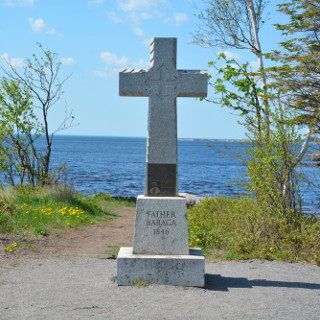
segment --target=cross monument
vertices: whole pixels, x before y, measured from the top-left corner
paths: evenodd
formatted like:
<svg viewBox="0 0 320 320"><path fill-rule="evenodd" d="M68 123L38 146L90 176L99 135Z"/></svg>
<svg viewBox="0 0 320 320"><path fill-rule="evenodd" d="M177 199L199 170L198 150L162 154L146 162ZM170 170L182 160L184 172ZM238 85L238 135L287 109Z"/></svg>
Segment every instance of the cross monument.
<svg viewBox="0 0 320 320"><path fill-rule="evenodd" d="M201 249L197 248L189 249L186 199L178 195L177 168L177 118L176 97L205 97L207 93L207 71L193 70L176 70L177 38L152 38L151 45L150 69L129 69L121 70L119 74L119 86L120 96L134 96L149 97L145 194L137 196L135 226L133 247L121 247L117 259L117 279L118 285L128 285L133 282L143 279L158 284L165 284L187 286L204 286L204 259Z"/></svg>

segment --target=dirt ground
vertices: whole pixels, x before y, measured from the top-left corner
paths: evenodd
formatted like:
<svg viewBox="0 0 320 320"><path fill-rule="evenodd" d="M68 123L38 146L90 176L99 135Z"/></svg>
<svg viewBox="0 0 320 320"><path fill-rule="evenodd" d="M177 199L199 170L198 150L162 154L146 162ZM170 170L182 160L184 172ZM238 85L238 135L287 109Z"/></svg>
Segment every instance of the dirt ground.
<svg viewBox="0 0 320 320"><path fill-rule="evenodd" d="M114 251L117 246L132 246L133 238L135 215L135 207L116 207L111 209L119 215L113 219L102 223L94 225L89 225L78 228L70 228L64 233L59 232L48 236L43 236L23 238L0 234L0 267L9 264L34 256L84 256L96 256L98 255L112 258ZM14 253L7 253L3 251L3 246L11 244L16 241L23 244L17 247Z"/></svg>

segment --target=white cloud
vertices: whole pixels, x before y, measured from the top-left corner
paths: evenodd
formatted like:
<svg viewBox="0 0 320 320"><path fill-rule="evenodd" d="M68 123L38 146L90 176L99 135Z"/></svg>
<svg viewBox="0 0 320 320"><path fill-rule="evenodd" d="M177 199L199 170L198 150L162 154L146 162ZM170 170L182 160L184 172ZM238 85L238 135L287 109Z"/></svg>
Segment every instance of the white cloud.
<svg viewBox="0 0 320 320"><path fill-rule="evenodd" d="M134 61L129 61L128 57L124 56L120 58L114 53L112 53L108 51L100 53L100 57L105 64L105 66L100 70L94 71L94 75L98 77L105 78L109 76L113 73L115 73L119 72L119 69L124 68L134 68L138 69L149 68L149 63L143 60L144 59L138 59L140 60L136 62Z"/></svg>
<svg viewBox="0 0 320 320"><path fill-rule="evenodd" d="M144 39L142 43L144 44L142 45L148 46L149 48L151 40L152 39Z"/></svg>
<svg viewBox="0 0 320 320"><path fill-rule="evenodd" d="M143 60L144 59L139 59L139 61L137 62L132 62L131 64L134 68L141 69L148 69L150 67L150 63Z"/></svg>
<svg viewBox="0 0 320 320"><path fill-rule="evenodd" d="M1 59L6 63L10 64L13 68L19 68L24 66L24 59L22 58L14 58L9 56L8 53L5 53L1 55Z"/></svg>
<svg viewBox="0 0 320 320"><path fill-rule="evenodd" d="M75 64L75 62L73 58L69 57L68 58L62 57L61 59L61 63L65 65L68 65Z"/></svg>
<svg viewBox="0 0 320 320"><path fill-rule="evenodd" d="M145 34L143 30L141 28L137 27L133 27L133 31L135 35L140 36L144 36Z"/></svg>
<svg viewBox="0 0 320 320"><path fill-rule="evenodd" d="M128 58L124 56L120 58L118 58L116 54L106 51L107 52L102 52L100 55L101 59L109 66L114 66L125 67L126 63L127 65L129 60Z"/></svg>
<svg viewBox="0 0 320 320"><path fill-rule="evenodd" d="M160 21L165 17L168 8L173 8L169 0L114 0L117 4L117 10L107 12L106 14L109 19L115 23L123 23L127 25L133 32L136 36L143 37L145 34L145 30L142 26L145 20L157 19ZM184 14L177 14L176 21L177 25L186 20L187 16Z"/></svg>
<svg viewBox="0 0 320 320"><path fill-rule="evenodd" d="M52 29L46 24L42 18L34 19L30 17L28 20L31 26L32 30L36 33L43 33L52 35L56 35L60 36L60 35L56 30L52 28Z"/></svg>
<svg viewBox="0 0 320 320"><path fill-rule="evenodd" d="M162 19L162 23L169 23L173 20L169 17L165 17L167 18Z"/></svg>
<svg viewBox="0 0 320 320"><path fill-rule="evenodd" d="M33 6L34 2L34 0L5 0L4 3L7 6L15 7L20 6Z"/></svg>
<svg viewBox="0 0 320 320"><path fill-rule="evenodd" d="M88 7L91 7L95 5L99 5L105 2L103 1L105 0L89 0L88 3Z"/></svg>
<svg viewBox="0 0 320 320"><path fill-rule="evenodd" d="M118 16L114 11L110 11L112 12L107 12L107 17L115 23L119 23L123 22L123 19Z"/></svg>
<svg viewBox="0 0 320 320"><path fill-rule="evenodd" d="M225 53L223 54L227 57L225 58L229 60L234 59L240 59L241 61L242 57L239 54L233 53L227 50L223 50L225 51L219 51L218 54L219 56L221 53Z"/></svg>
<svg viewBox="0 0 320 320"><path fill-rule="evenodd" d="M174 18L177 26L178 26L182 23L188 20L188 18L187 14L183 13L176 13L175 15L174 13Z"/></svg>
<svg viewBox="0 0 320 320"><path fill-rule="evenodd" d="M253 61L249 63L250 66L253 72L258 71L259 69L259 65L258 61Z"/></svg>
<svg viewBox="0 0 320 320"><path fill-rule="evenodd" d="M145 10L149 8L156 7L167 4L167 1L165 0L126 0L122 1L119 1L118 4L119 8L124 11L138 11Z"/></svg>
<svg viewBox="0 0 320 320"><path fill-rule="evenodd" d="M98 77L103 78L107 77L110 73L109 73L105 71L94 71L94 75Z"/></svg>
<svg viewBox="0 0 320 320"><path fill-rule="evenodd" d="M140 15L139 15L134 12L132 12L129 16L132 23L135 25L141 24L141 19Z"/></svg>
<svg viewBox="0 0 320 320"><path fill-rule="evenodd" d="M154 15L151 14L146 12L142 12L140 15L140 16L143 20L152 19L154 18Z"/></svg>

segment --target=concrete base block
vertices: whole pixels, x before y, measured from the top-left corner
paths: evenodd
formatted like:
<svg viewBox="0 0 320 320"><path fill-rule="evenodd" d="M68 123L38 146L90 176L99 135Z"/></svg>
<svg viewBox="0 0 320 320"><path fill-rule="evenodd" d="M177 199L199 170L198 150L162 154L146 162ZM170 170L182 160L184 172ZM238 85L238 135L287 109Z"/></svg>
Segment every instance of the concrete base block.
<svg viewBox="0 0 320 320"><path fill-rule="evenodd" d="M200 248L190 249L189 255L155 255L133 254L132 247L122 247L119 252L117 259L117 282L119 286L132 285L135 281L144 280L154 284L179 286L202 287L204 286L205 265L205 260Z"/></svg>

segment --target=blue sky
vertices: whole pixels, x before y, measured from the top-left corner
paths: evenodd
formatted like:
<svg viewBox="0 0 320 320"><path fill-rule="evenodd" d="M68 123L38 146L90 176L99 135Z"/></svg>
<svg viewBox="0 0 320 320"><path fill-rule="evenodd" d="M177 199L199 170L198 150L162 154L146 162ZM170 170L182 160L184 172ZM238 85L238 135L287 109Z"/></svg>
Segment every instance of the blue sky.
<svg viewBox="0 0 320 320"><path fill-rule="evenodd" d="M61 100L52 110L49 116L50 129L55 130L64 115L65 100L69 109L73 109L73 113L79 125L60 134L114 136L132 136L145 137L147 132L148 98L120 97L118 87L118 70L122 68L149 68L149 43L151 37L178 37L177 68L182 69L207 69L208 61L214 60L221 48L202 48L191 44L192 34L196 29L199 22L194 15L198 12L194 5L202 2L198 0L54 0L0 0L0 59L10 59L21 71L25 60L35 53L40 53L35 42L40 42L44 48L57 53L62 64L61 77L72 74L64 86L64 94ZM204 101L201 102L193 98L178 98L178 137L222 139L244 138L244 130L237 122L239 118L228 110ZM260 34L263 50L273 49L281 38L271 25L283 17L274 11L274 4L282 1L272 0L270 19ZM230 54L237 54L244 61L255 63L255 57L242 51L229 50ZM213 94L209 88L209 95Z"/></svg>

